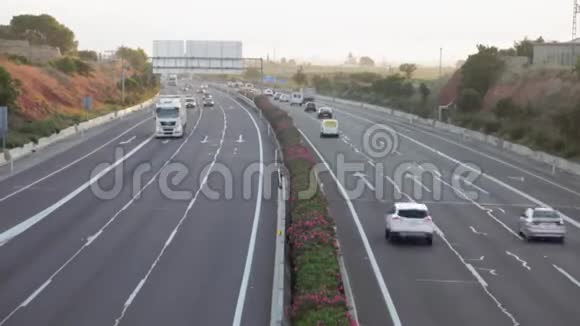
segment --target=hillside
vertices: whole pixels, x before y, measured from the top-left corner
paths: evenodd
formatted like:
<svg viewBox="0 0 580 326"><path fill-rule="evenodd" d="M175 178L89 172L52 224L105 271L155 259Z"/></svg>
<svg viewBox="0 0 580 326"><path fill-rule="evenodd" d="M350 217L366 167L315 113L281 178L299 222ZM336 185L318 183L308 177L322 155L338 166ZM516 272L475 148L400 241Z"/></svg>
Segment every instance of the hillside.
<svg viewBox="0 0 580 326"><path fill-rule="evenodd" d="M42 120L54 113L82 114L82 96L91 96L96 110L103 109L105 104L119 99L120 95L113 82L115 77L120 75L120 68L109 64L94 65L94 70L89 76L75 75L68 75L50 66L35 66L18 64L0 56L0 65L15 79L19 81L20 95L16 102L22 117L28 120Z"/></svg>

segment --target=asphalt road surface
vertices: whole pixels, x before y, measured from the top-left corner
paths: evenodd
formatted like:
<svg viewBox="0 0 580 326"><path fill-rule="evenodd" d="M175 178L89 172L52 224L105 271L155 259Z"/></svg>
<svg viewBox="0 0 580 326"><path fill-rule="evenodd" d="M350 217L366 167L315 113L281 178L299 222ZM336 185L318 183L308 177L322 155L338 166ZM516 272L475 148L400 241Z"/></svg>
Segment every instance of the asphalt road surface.
<svg viewBox="0 0 580 326"><path fill-rule="evenodd" d="M65 142L16 162L16 171L10 174L4 166L0 173L0 325L253 325L269 324L276 221L276 178L265 178L259 164L273 164L275 146L266 126L253 111L226 95L215 92L216 107L189 109L185 136L180 139L153 139L154 122L150 108L88 133L81 138ZM174 87L165 93L178 93Z"/></svg>
<svg viewBox="0 0 580 326"><path fill-rule="evenodd" d="M580 183L577 177L559 173L552 175L549 168L480 143L424 127L415 126L387 115L355 106L316 102L333 107L341 132L340 138L320 138L320 124L314 113L305 113L302 107L278 104L289 112L306 139L334 173L321 172L320 176L330 202L330 210L335 218L360 325L580 325L580 253ZM384 239L384 215L393 202L410 200L426 203L438 228L432 248L420 242L405 241L393 244ZM565 244L550 242L527 242L518 235L518 219L525 208L539 205L549 205L558 209L567 216L568 235ZM469 174L475 170L483 171L471 179ZM405 171L413 171L409 177L405 177ZM378 128L379 123L388 128Z"/></svg>

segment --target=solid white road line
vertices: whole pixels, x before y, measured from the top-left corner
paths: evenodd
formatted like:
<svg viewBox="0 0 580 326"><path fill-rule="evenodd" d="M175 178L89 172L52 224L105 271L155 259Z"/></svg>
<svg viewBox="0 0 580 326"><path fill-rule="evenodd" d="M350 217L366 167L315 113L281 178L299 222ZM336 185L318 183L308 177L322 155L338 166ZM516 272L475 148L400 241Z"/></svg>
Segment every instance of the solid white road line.
<svg viewBox="0 0 580 326"><path fill-rule="evenodd" d="M417 176L413 176L408 174L405 174L405 177L412 180L413 181L418 185L428 192L431 193L432 191L427 187L419 180Z"/></svg>
<svg viewBox="0 0 580 326"><path fill-rule="evenodd" d="M134 203L149 186L154 183L154 182L163 170L164 167L168 165L183 148L195 131L201 119L203 111L200 111L200 115L195 125L189 135L176 150L169 159L165 161L163 165L133 197L119 210L94 234L88 237L84 245L82 246L68 259L38 288L26 299L17 307L14 309L5 317L0 322L0 326L4 325L12 316L22 308L26 306L38 296L52 281L56 277L71 263L87 248L116 220L118 216Z"/></svg>
<svg viewBox="0 0 580 326"><path fill-rule="evenodd" d="M248 110L233 99L228 95L229 98L245 111L252 121L258 137L259 153L259 171L258 192L256 197L256 201L252 227L243 274L237 301L232 326L238 326L241 324L250 275L252 270L252 265L255 251L255 247L261 212L263 192L263 161L264 157L263 152L263 148L262 135L255 119Z"/></svg>
<svg viewBox="0 0 580 326"><path fill-rule="evenodd" d="M145 140L124 156L89 180L76 189L47 208L31 217L30 217L0 234L0 247L21 234L45 218L81 193L108 173L133 155L151 141L152 137Z"/></svg>
<svg viewBox="0 0 580 326"><path fill-rule="evenodd" d="M125 316L133 301L140 291L156 267L182 225L187 218L199 195L205 186L214 167L217 161L218 156L222 150L227 126L227 117L221 105L219 107L224 118L224 127L223 127L219 145L214 155L205 175L200 184L198 189L189 203L183 215L177 224L161 249L151 266L127 299L119 316L115 319L114 326L118 326Z"/></svg>
<svg viewBox="0 0 580 326"><path fill-rule="evenodd" d="M347 205L352 216L362 241L372 269L380 289L389 313L389 315L394 326L401 326L402 324L393 300L390 294L375 257L359 217L344 187L340 182L325 159L322 155L302 130L297 129L315 152L330 174L336 183L339 190Z"/></svg>
<svg viewBox="0 0 580 326"><path fill-rule="evenodd" d="M90 156L103 148L108 145L122 137L131 131L152 118L146 118L117 136L98 147L81 157L65 165L45 176L25 186L20 188L16 191L4 196L5 197L0 198L0 202L2 202L9 198L10 198L19 193L30 188L39 183L67 169Z"/></svg>
<svg viewBox="0 0 580 326"><path fill-rule="evenodd" d="M563 269L560 267L554 264L553 263L553 267L559 272L563 275L575 285L580 288L580 281L579 281Z"/></svg>

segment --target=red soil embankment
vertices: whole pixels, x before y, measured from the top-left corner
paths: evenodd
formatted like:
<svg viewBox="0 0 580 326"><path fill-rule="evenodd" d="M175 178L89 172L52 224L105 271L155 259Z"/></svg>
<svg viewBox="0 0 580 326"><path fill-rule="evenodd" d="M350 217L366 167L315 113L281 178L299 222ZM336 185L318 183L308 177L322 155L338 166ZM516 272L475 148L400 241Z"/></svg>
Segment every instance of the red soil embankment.
<svg viewBox="0 0 580 326"><path fill-rule="evenodd" d="M42 67L17 64L0 56L0 65L10 73L12 77L20 82L20 95L17 104L25 117L32 120L41 120L51 113L55 112L78 113L82 111L82 97L87 96L93 97L93 107L97 107L112 99L119 98L114 82L119 75L119 68L112 65L99 64L93 65L94 71L88 76L75 75L69 76L51 67Z"/></svg>

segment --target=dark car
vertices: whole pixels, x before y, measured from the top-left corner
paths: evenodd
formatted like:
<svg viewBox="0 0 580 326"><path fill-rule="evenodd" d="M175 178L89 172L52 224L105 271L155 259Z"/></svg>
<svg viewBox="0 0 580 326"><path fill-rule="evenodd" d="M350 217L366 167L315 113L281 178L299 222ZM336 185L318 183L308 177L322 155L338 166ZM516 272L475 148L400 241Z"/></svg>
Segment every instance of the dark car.
<svg viewBox="0 0 580 326"><path fill-rule="evenodd" d="M186 98L185 101L185 105L187 109L191 109L196 107L196 103L195 99L191 98Z"/></svg>
<svg viewBox="0 0 580 326"><path fill-rule="evenodd" d="M332 119L333 117L332 109L328 107L323 107L318 110L318 119Z"/></svg>
<svg viewBox="0 0 580 326"><path fill-rule="evenodd" d="M316 104L313 102L308 102L305 104L305 108L304 111L307 112L315 112L317 111Z"/></svg>

